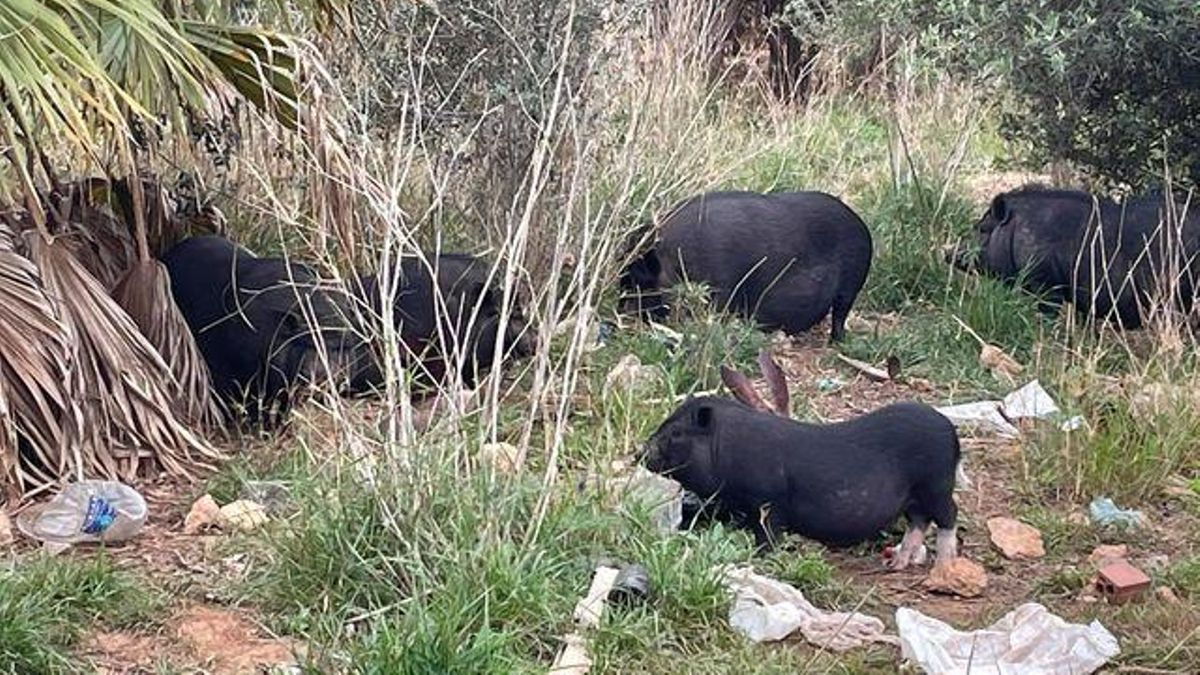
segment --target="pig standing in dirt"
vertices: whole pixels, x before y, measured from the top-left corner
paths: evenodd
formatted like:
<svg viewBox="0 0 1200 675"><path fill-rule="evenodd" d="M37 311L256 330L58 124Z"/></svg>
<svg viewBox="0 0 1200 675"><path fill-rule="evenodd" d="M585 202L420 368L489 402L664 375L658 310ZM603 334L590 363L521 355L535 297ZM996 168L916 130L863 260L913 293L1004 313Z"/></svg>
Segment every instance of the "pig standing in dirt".
<svg viewBox="0 0 1200 675"><path fill-rule="evenodd" d="M657 429L644 448L643 461L649 470L669 476L703 500L714 500L721 511L738 514L753 527L759 544L768 546L777 532L788 531L834 546L848 546L867 540L890 527L903 514L907 520L907 531L892 563L896 570L925 562L924 536L930 522L938 525L937 555L940 560L957 556L956 524L957 508L953 495L960 456L959 438L951 422L927 405L914 402L895 403L853 420L827 425L806 424L786 418L788 396L782 373L765 352L759 359L774 395L774 413L757 396L744 376L723 368L723 379L741 401L709 396L687 400Z"/></svg>
<svg viewBox="0 0 1200 675"><path fill-rule="evenodd" d="M1061 302L1071 301L1079 313L1102 320L1114 319L1125 328L1140 328L1152 303L1173 295L1177 308L1187 313L1195 303L1195 259L1200 250L1200 216L1181 206L1163 223L1164 199L1157 197L1134 198L1122 204L1084 192L1028 186L996 196L975 229L975 247L962 242L952 251L954 265L963 270L977 269L1007 281L1021 280L1026 289L1043 295L1042 310L1055 311Z"/></svg>
<svg viewBox="0 0 1200 675"><path fill-rule="evenodd" d="M707 283L715 304L755 319L764 329L796 334L807 330L831 314L833 341L843 338L846 318L868 274L872 255L872 239L864 222L843 202L825 193L810 191L762 194L750 192L712 192L692 198L677 206L664 222L658 244L635 260L622 275L623 311L639 310L659 319L669 310L662 290L684 281Z"/></svg>

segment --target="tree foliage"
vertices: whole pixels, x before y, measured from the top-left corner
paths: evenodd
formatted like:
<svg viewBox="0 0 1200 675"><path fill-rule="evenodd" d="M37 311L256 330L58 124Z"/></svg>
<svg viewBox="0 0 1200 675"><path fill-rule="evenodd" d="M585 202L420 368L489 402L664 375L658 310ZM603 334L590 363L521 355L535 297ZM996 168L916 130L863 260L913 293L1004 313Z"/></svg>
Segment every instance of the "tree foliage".
<svg viewBox="0 0 1200 675"><path fill-rule="evenodd" d="M1072 3L1059 0L792 0L788 13L801 40L829 49L850 44L857 58L902 41L911 44L931 68L975 80L994 92L1008 138L1028 143L1039 160L1065 159L1087 170L1103 182L1141 188L1161 181L1165 169L1195 185L1200 178L1200 7L1194 0L1080 0Z"/></svg>

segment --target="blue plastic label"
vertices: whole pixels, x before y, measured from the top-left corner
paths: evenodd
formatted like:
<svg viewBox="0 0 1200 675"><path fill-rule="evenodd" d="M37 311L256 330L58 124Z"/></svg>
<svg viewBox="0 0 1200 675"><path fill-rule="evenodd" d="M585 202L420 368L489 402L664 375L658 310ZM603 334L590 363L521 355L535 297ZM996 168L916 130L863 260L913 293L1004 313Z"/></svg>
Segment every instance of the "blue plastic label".
<svg viewBox="0 0 1200 675"><path fill-rule="evenodd" d="M117 513L116 509L105 500L93 495L89 500L87 512L81 529L83 533L93 535L100 534L109 528L115 520Z"/></svg>

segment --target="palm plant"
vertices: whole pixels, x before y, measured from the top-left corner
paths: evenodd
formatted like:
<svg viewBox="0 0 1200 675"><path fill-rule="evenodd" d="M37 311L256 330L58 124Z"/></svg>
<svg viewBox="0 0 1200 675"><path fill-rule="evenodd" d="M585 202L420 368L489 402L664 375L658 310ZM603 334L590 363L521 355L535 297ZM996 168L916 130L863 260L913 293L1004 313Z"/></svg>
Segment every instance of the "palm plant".
<svg viewBox="0 0 1200 675"><path fill-rule="evenodd" d="M298 99L297 40L263 28L234 25L229 3L144 0L5 0L0 3L0 142L7 165L0 168L0 196L12 206L0 216L0 482L11 497L32 495L64 479L97 476L127 480L146 466L184 475L220 457L199 430L215 417L203 361L171 297L165 269L150 255L155 242L177 224L162 189L145 178L150 160L135 138L147 127L166 134L184 134L190 119L223 115L234 100L248 100L289 129L303 123ZM326 20L338 6L330 0L318 0L306 8ZM62 181L64 173L104 172L106 180Z"/></svg>

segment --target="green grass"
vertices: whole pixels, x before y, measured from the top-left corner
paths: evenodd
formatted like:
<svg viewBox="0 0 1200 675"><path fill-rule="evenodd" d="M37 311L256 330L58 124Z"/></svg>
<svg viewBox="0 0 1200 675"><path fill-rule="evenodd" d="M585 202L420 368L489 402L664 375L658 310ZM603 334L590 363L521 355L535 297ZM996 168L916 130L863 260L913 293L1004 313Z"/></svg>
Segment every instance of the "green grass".
<svg viewBox="0 0 1200 675"><path fill-rule="evenodd" d="M3 671L13 673L48 673L73 672L78 663L69 650L89 631L143 628L154 619L165 600L145 579L117 569L102 555L95 558L84 560L70 558L37 558L0 571L0 659Z"/></svg>
<svg viewBox="0 0 1200 675"><path fill-rule="evenodd" d="M1163 580L1180 596L1193 600L1200 599L1200 556L1190 555L1174 562L1165 573Z"/></svg>
<svg viewBox="0 0 1200 675"><path fill-rule="evenodd" d="M433 452L420 458L411 478L391 480L372 493L322 478L303 488L300 515L272 543L269 570L251 591L251 596L275 614L281 627L350 655L356 672L532 672L554 658L558 636L570 630L571 607L586 590L595 563L611 559L645 564L656 592L650 604L638 611L652 613L663 635L688 632L699 623L716 623L726 607L725 593L710 571L716 564L748 559L751 540L743 533L714 529L689 537L661 538L638 509L611 511L592 494L567 491L552 504L540 526L532 525L540 491L537 480L500 484L480 478L459 482L450 480L444 458ZM369 617L357 623L355 636L347 642L342 626L358 617Z"/></svg>
<svg viewBox="0 0 1200 675"><path fill-rule="evenodd" d="M1025 447L1032 478L1042 491L1059 497L1084 501L1100 496L1109 496L1120 504L1141 502L1159 493L1170 477L1177 474L1194 475L1200 468L1200 460L1195 451L1195 440L1200 432L1200 417L1190 405L1184 404L1148 417L1138 414L1127 399L1119 397L1098 397L1084 402L1083 413L1093 431L1064 432L1048 429Z"/></svg>

